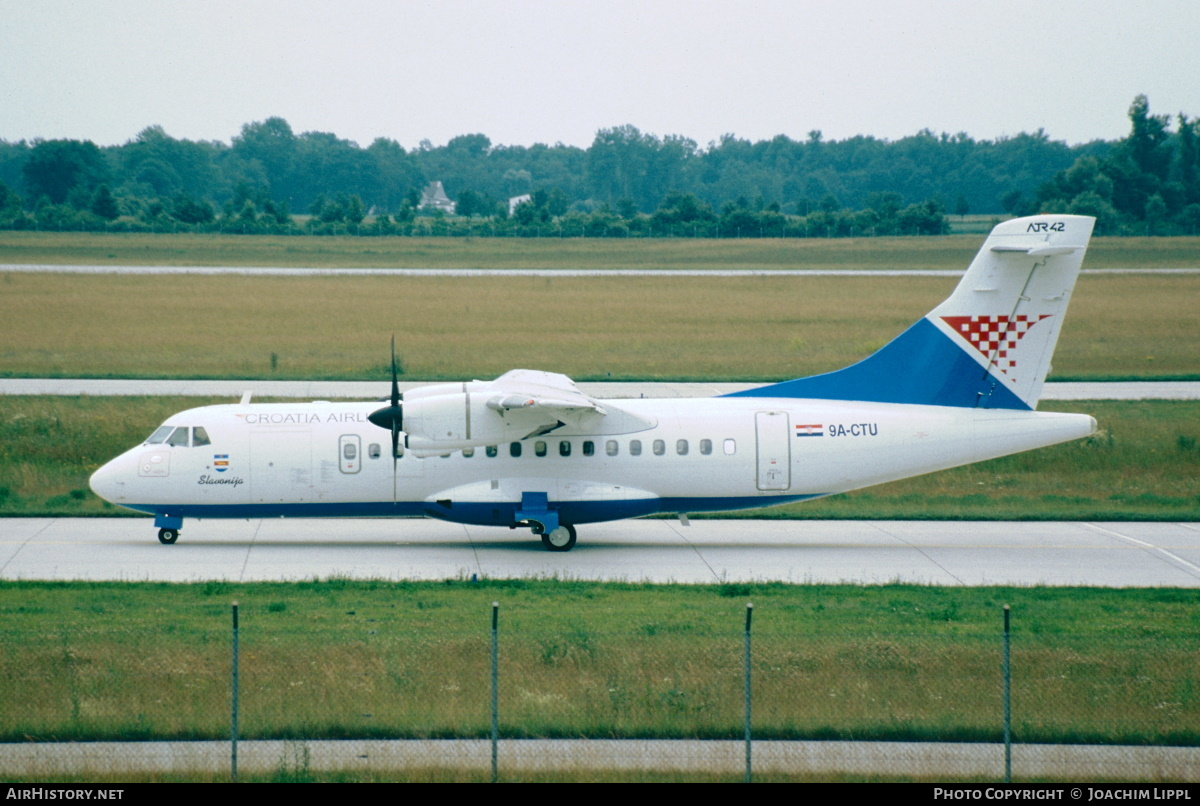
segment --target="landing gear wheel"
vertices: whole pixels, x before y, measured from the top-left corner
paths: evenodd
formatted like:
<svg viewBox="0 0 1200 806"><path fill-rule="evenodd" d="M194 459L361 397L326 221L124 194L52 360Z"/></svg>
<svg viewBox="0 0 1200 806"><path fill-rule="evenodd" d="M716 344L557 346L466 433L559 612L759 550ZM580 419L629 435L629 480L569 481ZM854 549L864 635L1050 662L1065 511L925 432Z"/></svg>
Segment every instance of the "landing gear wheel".
<svg viewBox="0 0 1200 806"><path fill-rule="evenodd" d="M555 529L542 535L542 542L545 549L550 551L563 552L570 551L576 543L577 534L575 528L568 524L563 524Z"/></svg>
<svg viewBox="0 0 1200 806"><path fill-rule="evenodd" d="M174 544L177 540L179 536L179 531L175 529L164 528L159 530L158 538L161 543L168 545Z"/></svg>

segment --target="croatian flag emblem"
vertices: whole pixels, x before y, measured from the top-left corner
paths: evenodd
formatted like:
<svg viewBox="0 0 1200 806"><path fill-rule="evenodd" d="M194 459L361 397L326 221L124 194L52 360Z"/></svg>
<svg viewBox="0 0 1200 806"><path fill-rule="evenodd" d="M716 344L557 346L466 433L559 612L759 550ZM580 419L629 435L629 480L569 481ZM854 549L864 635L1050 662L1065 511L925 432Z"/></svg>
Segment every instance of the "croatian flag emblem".
<svg viewBox="0 0 1200 806"><path fill-rule="evenodd" d="M799 425L795 426L797 437L820 437L824 435L823 424L813 424Z"/></svg>
<svg viewBox="0 0 1200 806"><path fill-rule="evenodd" d="M214 468L217 472L226 472L230 463L228 454L219 454L214 456L214 460L213 464Z"/></svg>
<svg viewBox="0 0 1200 806"><path fill-rule="evenodd" d="M941 317L946 323L994 366L1007 376L1015 374L1017 367L1015 352L1020 341L1030 328L1051 315L1043 314L1039 316L1023 315L1008 316L1000 315ZM1017 378L1009 377L1015 383Z"/></svg>

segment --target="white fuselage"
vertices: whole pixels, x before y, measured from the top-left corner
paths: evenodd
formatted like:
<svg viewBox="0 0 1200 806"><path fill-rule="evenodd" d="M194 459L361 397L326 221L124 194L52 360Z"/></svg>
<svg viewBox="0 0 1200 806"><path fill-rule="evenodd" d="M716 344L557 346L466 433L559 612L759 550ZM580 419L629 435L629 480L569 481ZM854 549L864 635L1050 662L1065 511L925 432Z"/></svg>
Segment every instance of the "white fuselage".
<svg viewBox="0 0 1200 806"><path fill-rule="evenodd" d="M420 458L411 450L393 462L389 432L367 422L379 402L331 402L223 405L187 410L171 417L165 425L203 430L206 444L142 444L98 469L91 486L103 497L122 506L170 517L377 516L425 515L461 522L511 526L521 521L521 506L529 494L541 495L563 523L584 523L662 512L694 512L741 509L817 497L1075 439L1095 432L1095 420L1088 415L780 398L711 398L602 401L613 412L600 425L584 430L565 427L520 441Z"/></svg>

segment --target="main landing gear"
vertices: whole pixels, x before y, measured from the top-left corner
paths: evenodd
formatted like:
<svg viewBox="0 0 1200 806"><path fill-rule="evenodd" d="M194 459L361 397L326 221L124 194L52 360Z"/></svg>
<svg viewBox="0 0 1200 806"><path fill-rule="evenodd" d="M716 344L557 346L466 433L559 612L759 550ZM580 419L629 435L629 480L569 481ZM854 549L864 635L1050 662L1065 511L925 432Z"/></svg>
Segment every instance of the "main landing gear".
<svg viewBox="0 0 1200 806"><path fill-rule="evenodd" d="M577 535L575 527L569 524L560 524L548 532L540 521L530 521L530 527L535 535L540 535L543 546L547 551L562 552L570 551L576 544Z"/></svg>
<svg viewBox="0 0 1200 806"><path fill-rule="evenodd" d="M547 492L522 492L521 506L514 512L515 525L528 525L535 536L540 534L545 550L563 552L571 550L576 542L576 529L571 525L560 521L558 510L550 510Z"/></svg>
<svg viewBox="0 0 1200 806"><path fill-rule="evenodd" d="M179 536L179 530L171 528L164 528L159 530L158 534L158 538L161 543L168 545L174 544L177 540Z"/></svg>
<svg viewBox="0 0 1200 806"><path fill-rule="evenodd" d="M568 524L562 524L552 530L541 534L542 544L547 551L563 552L570 551L576 543L577 535L575 527Z"/></svg>

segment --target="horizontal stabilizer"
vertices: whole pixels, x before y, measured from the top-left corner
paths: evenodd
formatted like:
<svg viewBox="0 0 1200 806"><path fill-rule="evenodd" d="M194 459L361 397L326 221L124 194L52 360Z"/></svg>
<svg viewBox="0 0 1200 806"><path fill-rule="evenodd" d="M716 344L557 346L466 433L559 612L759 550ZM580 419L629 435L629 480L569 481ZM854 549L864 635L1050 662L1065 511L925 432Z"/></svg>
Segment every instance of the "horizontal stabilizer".
<svg viewBox="0 0 1200 806"><path fill-rule="evenodd" d="M996 252L1020 252L1032 257L1069 254L1082 248L1073 246L1052 246L1048 245L1023 247L1022 246L1006 245L1001 244L992 247L991 251Z"/></svg>

